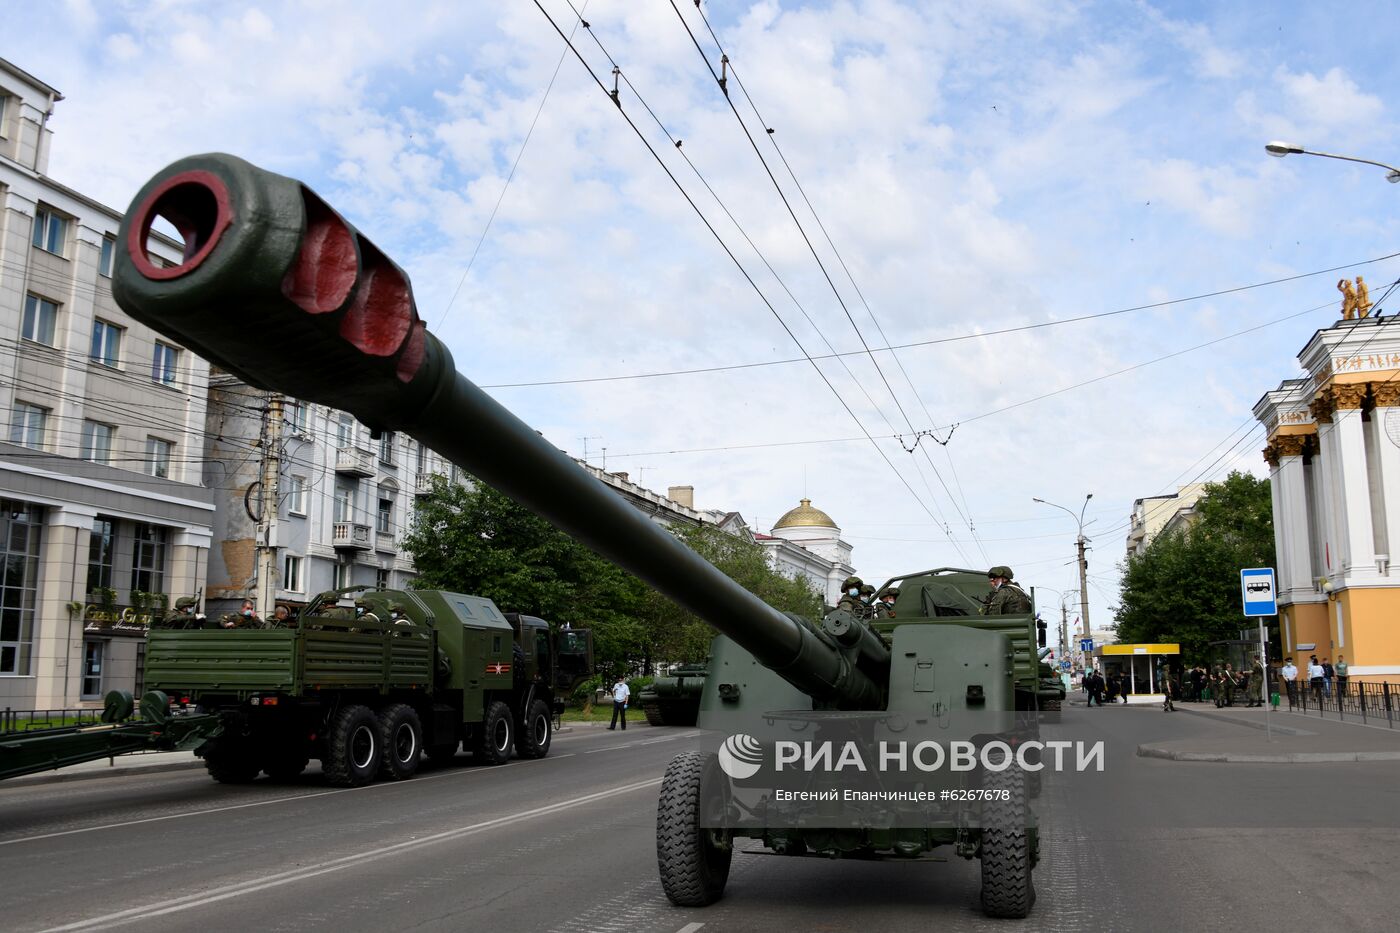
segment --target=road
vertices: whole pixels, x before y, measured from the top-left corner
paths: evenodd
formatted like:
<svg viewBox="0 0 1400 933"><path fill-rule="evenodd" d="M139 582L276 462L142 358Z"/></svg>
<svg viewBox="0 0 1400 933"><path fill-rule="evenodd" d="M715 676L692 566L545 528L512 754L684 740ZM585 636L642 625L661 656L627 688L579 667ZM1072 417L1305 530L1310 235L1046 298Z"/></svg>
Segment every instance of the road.
<svg viewBox="0 0 1400 933"><path fill-rule="evenodd" d="M625 733L582 727L558 736L549 758L494 767L428 765L411 781L337 790L310 771L295 785L216 786L200 770L0 788L0 878L4 879L5 927L11 931L108 929L232 931L376 930L609 931L899 931L1004 929L1015 922L985 920L978 912L978 865L956 858L912 863L862 863L737 854L725 898L709 909L681 910L667 903L655 875L655 793L667 761L702 741L696 730L634 728ZM1393 930L1391 889L1400 867L1400 762L1269 765L1186 763L1135 756L1138 742L1230 735L1244 727L1151 709L1068 710L1046 736L1105 741L1105 771L1048 780L1041 800L1042 860L1035 873L1039 899L1026 929L1152 931L1216 923L1236 931L1312 927L1341 930Z"/></svg>

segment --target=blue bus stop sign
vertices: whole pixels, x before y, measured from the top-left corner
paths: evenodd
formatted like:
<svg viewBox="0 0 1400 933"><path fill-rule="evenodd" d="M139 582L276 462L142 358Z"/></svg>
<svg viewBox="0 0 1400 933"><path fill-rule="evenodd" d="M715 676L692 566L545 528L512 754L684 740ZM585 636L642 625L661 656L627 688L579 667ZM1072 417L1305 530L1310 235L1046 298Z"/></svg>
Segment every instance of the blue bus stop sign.
<svg viewBox="0 0 1400 933"><path fill-rule="evenodd" d="M1240 570L1243 605L1243 614L1247 617L1272 616L1277 614L1277 606L1274 569L1270 568L1251 568Z"/></svg>

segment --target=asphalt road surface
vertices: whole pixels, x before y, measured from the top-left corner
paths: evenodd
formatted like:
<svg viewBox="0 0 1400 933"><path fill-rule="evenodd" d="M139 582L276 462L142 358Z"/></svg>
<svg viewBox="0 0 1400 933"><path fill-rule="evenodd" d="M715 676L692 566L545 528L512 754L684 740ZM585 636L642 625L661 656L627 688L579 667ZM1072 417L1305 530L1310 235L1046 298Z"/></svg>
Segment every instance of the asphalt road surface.
<svg viewBox="0 0 1400 933"><path fill-rule="evenodd" d="M713 931L953 931L991 929L1156 931L1205 926L1240 931L1289 929L1394 930L1393 887L1400 865L1400 762L1267 765L1184 763L1135 756L1138 742L1230 735L1244 727L1150 709L1070 710L1045 736L1105 741L1104 772L1048 779L1041 799L1042 859L1035 873L1039 901L1027 922L985 920L978 911L978 866L941 849L947 860L884 864L737 853L725 898L708 909L679 909L668 904L657 880L654 833L656 789L668 760L701 742L696 730L635 728L623 733L582 727L557 737L549 758L495 767L426 765L411 781L348 789L329 788L313 770L291 785L217 786L198 770L7 788L0 784L0 868L4 928L11 931L111 929L230 931L509 931L709 933Z"/></svg>

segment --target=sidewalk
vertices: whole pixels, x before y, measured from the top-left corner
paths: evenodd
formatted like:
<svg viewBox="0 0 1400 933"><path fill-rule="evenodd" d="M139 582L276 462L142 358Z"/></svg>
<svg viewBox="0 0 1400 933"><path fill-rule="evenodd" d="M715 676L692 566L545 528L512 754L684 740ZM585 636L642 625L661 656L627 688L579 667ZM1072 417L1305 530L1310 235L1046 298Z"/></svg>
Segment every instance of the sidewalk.
<svg viewBox="0 0 1400 933"><path fill-rule="evenodd" d="M1269 719L1273 739L1267 732L1263 708L1227 707L1218 709L1208 704L1177 703L1175 708L1180 712L1238 726L1241 734L1227 738L1203 737L1142 744L1136 749L1139 756L1191 762L1270 763L1286 764L1369 761L1400 761L1400 730L1270 710Z"/></svg>
<svg viewBox="0 0 1400 933"><path fill-rule="evenodd" d="M54 770L10 779L0 783L0 790L38 784L61 783L82 780L139 774L150 774L199 768L204 768L203 759L194 756L191 751L170 752L141 752L77 764Z"/></svg>

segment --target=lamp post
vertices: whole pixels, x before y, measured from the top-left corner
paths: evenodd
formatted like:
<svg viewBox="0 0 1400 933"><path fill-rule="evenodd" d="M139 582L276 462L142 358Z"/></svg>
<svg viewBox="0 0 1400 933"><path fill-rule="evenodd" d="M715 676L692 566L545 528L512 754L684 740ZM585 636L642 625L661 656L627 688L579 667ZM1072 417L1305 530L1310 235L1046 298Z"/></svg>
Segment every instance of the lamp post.
<svg viewBox="0 0 1400 933"><path fill-rule="evenodd" d="M1083 626L1083 635L1089 638L1090 628L1087 592L1087 561L1085 555L1086 540L1083 531L1083 520L1085 509L1094 494L1088 493L1085 498L1077 515L1071 509L1043 499L1033 497L1034 502L1052 506L1066 512L1077 521L1077 553L1080 582L1081 614Z"/></svg>
<svg viewBox="0 0 1400 933"><path fill-rule="evenodd" d="M1074 589L1063 591L1048 587L1039 586L1034 588L1036 592L1043 589L1057 594L1060 598L1061 618L1058 631L1059 642L1061 651L1061 660L1069 660L1075 655L1069 639L1066 602L1069 597L1078 591Z"/></svg>
<svg viewBox="0 0 1400 933"><path fill-rule="evenodd" d="M1376 161L1343 155L1308 150L1290 143L1279 141L1272 141L1266 144L1265 149L1268 154L1280 158L1293 154L1301 154L1333 159L1377 166L1387 171L1387 180L1392 183L1400 182L1400 168Z"/></svg>

